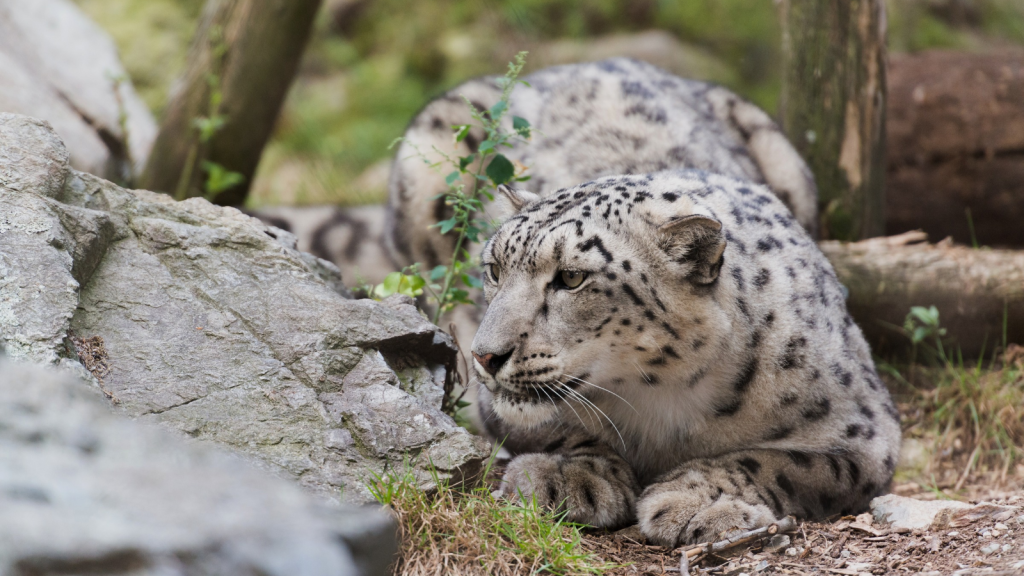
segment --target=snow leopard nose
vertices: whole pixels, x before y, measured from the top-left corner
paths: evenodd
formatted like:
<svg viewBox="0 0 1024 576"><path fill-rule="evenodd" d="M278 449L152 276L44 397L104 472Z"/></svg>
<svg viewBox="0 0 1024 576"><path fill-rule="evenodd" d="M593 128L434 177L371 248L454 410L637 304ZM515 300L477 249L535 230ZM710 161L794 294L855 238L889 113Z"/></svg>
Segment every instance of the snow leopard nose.
<svg viewBox="0 0 1024 576"><path fill-rule="evenodd" d="M495 376L496 374L501 368L511 357L513 352L509 351L508 353L501 355L491 354L491 353L480 355L475 352L471 353L477 361L491 376Z"/></svg>

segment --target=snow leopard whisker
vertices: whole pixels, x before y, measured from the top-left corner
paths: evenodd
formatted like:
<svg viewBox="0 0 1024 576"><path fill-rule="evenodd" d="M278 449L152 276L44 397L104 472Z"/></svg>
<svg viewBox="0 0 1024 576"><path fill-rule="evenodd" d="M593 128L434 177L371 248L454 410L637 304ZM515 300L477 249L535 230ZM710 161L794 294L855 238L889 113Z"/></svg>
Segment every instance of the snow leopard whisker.
<svg viewBox="0 0 1024 576"><path fill-rule="evenodd" d="M572 392L569 388L563 387L552 388L561 399L575 412L571 402L574 398L567 393ZM600 416L592 411L589 407L582 403L580 403L581 408L583 408L587 414L591 424L594 424L594 419L597 420L596 426L600 429ZM589 428L586 428L587 432L590 432Z"/></svg>
<svg viewBox="0 0 1024 576"><path fill-rule="evenodd" d="M638 363L634 361L633 364L638 370L641 374L645 382L650 383L651 381L650 377L649 376L642 368Z"/></svg>
<svg viewBox="0 0 1024 576"><path fill-rule="evenodd" d="M619 437L625 451L627 448L624 439L617 427L607 414L600 408L590 400L581 394L570 388L566 387L564 389L573 396L586 405L590 406L606 419Z"/></svg>
<svg viewBox="0 0 1024 576"><path fill-rule="evenodd" d="M639 413L631 403L627 400L616 393L606 388L599 386L588 381L571 375L567 375L568 378L591 386L612 395L621 400L625 403L639 415Z"/></svg>
<svg viewBox="0 0 1024 576"><path fill-rule="evenodd" d="M563 395L559 393L559 390L555 388L551 388L550 391L560 398L574 413L583 426L586 431L589 432L589 429L583 421L579 414L571 404L566 399ZM566 387L562 389L567 389Z"/></svg>
<svg viewBox="0 0 1024 576"><path fill-rule="evenodd" d="M548 392L548 386L540 386L539 388L547 397L551 403L553 407L557 407L557 403L556 402Z"/></svg>
<svg viewBox="0 0 1024 576"><path fill-rule="evenodd" d="M581 407L585 410L589 418L597 420L597 426L601 427L600 426L600 415L594 411L591 407L584 403L580 402ZM563 388L566 390L568 399L574 399L573 391L568 388Z"/></svg>

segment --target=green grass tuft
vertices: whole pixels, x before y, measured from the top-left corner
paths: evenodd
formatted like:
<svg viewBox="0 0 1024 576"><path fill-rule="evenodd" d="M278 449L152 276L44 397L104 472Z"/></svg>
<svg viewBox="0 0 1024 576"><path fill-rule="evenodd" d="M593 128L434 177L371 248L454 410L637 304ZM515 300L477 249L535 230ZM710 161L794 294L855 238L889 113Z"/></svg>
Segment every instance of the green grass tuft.
<svg viewBox="0 0 1024 576"><path fill-rule="evenodd" d="M414 475L407 469L401 472L392 469L373 479L368 486L379 503L390 508L397 518L401 541L399 556L392 568L392 574L499 575L548 574L563 575L600 574L619 565L606 563L581 547L581 527L564 521L564 514L555 513L538 506L536 501L516 502L494 497L486 485L472 489L456 488L435 476L436 490L425 491L418 487Z"/></svg>

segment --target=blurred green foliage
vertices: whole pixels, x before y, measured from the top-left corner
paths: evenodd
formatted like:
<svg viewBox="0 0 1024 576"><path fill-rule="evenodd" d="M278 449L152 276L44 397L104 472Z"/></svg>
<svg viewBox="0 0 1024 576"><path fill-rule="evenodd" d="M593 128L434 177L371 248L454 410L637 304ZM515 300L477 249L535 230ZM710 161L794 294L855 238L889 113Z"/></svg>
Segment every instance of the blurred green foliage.
<svg viewBox="0 0 1024 576"><path fill-rule="evenodd" d="M666 30L686 46L693 46L716 58L716 65L730 69L714 76L770 112L776 111L779 90L780 32L772 0L332 0L325 0L298 78L287 101L275 135L265 151L249 202L253 205L284 203L362 203L383 201L385 167L377 163L390 157L386 145L399 135L416 111L434 95L474 75L500 73L517 50L530 50L534 65L546 46L568 41L592 47L610 35ZM189 42L202 7L202 0L76 0L116 40L133 83L157 114L162 110L169 86L183 66ZM981 50L1007 43L1024 45L1024 0L888 0L891 51L914 51L933 48Z"/></svg>

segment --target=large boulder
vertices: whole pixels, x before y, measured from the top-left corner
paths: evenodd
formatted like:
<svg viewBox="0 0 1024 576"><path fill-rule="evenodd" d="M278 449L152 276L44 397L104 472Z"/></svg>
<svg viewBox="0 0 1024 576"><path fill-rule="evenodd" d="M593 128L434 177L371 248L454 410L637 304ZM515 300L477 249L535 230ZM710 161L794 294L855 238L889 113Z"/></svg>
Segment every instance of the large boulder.
<svg viewBox="0 0 1024 576"><path fill-rule="evenodd" d="M68 167L63 145L44 121L0 113L0 343L11 356L46 364L85 363L113 404L128 415L165 423L196 438L211 439L262 459L306 485L337 500L370 501L366 479L390 466L410 466L426 486L431 481L430 467L459 480L476 475L489 451L485 441L468 433L440 410L445 380L451 377L457 351L449 337L432 324L404 296L381 302L347 299L335 266L295 249L295 237L234 210L194 198L180 203L158 193L128 190Z"/></svg>
<svg viewBox="0 0 1024 576"><path fill-rule="evenodd" d="M0 574L92 574L175 575L196 574L331 575L384 574L396 551L395 528L390 518L379 509L324 505L291 483L257 469L243 459L202 443L188 440L159 427L135 422L112 413L100 394L81 381L44 368L14 363L0 356L0 511Z"/></svg>
<svg viewBox="0 0 1024 576"><path fill-rule="evenodd" d="M120 61L116 48L111 38L70 0L0 0L0 111L30 115L49 121L71 151L71 163L75 168L110 179L124 181L145 162L157 132L157 126L148 108L135 92Z"/></svg>

